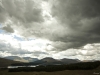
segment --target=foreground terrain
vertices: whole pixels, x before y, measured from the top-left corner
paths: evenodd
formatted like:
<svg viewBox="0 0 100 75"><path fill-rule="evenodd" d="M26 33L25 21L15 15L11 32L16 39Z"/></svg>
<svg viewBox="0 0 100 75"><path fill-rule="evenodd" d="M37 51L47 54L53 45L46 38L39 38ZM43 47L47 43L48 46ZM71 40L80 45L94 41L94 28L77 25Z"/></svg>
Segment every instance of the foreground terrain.
<svg viewBox="0 0 100 75"><path fill-rule="evenodd" d="M24 67L20 68L22 67L11 69L5 68L10 65L16 65L14 66L21 65L26 65L24 66L29 65L34 63L25 63L17 62L10 60L5 59L1 59L0 64L0 68L1 66L0 71L0 75L100 75L100 61L90 62L82 62L73 64L65 65L47 65L46 67L43 65L38 66L34 68L32 67L33 68L29 67ZM51 64L51 61L47 62ZM40 63L36 63L34 64L38 64ZM1 67L6 67L4 68ZM57 61L56 63L58 63Z"/></svg>
<svg viewBox="0 0 100 75"><path fill-rule="evenodd" d="M93 70L67 70L63 71L49 72L9 72L6 70L0 71L0 75L100 75L100 70L99 69L95 70L97 69Z"/></svg>

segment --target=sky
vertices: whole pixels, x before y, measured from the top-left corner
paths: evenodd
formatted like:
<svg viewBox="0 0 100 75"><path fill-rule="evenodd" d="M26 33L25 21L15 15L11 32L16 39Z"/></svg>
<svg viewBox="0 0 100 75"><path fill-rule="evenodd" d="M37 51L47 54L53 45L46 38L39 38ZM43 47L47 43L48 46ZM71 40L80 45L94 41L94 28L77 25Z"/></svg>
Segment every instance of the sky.
<svg viewBox="0 0 100 75"><path fill-rule="evenodd" d="M41 59L45 57L52 57L58 59L66 58L84 60L100 60L100 0L0 0L0 57L12 56L29 57L37 58Z"/></svg>

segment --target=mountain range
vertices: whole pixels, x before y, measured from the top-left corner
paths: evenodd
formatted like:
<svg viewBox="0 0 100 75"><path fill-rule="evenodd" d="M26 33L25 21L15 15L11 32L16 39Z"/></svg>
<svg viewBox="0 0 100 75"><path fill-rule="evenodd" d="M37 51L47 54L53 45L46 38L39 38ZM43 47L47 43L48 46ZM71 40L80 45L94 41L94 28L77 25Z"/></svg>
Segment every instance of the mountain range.
<svg viewBox="0 0 100 75"><path fill-rule="evenodd" d="M81 62L85 62L83 61L81 61L77 59L70 59L66 58L60 59L55 59L51 57L47 57L42 59L27 57L23 57L13 56L7 56L9 57L0 58L0 67L5 66L11 65L14 66L27 66L34 65L32 66L37 65L44 65L42 66L51 65L57 65L68 64L72 64ZM3 64L3 65L2 66L2 64Z"/></svg>
<svg viewBox="0 0 100 75"><path fill-rule="evenodd" d="M3 58L8 59L15 61L26 62L33 62L39 60L37 58L25 57L12 56L8 56Z"/></svg>
<svg viewBox="0 0 100 75"><path fill-rule="evenodd" d="M50 63L54 62L52 63L56 62L57 64L57 62L62 63L60 62L67 63L65 62L70 63L76 63L81 61L77 59L70 59L66 58L60 59L55 59L51 57L47 57L39 60L38 58L25 57L11 56L7 56L9 57L4 57L5 59L9 59L14 61L27 62L46 62Z"/></svg>
<svg viewBox="0 0 100 75"><path fill-rule="evenodd" d="M47 58L44 58L40 60L33 62L36 63L43 62L39 65L56 65L65 64L69 64L81 62L80 60L76 59L66 59L68 58L60 59L56 59L49 57L45 57Z"/></svg>
<svg viewBox="0 0 100 75"><path fill-rule="evenodd" d="M48 65L55 65L68 64L76 63L81 62L80 60L76 59L70 59L66 58L62 59L55 59L51 57L47 57L39 60L40 59L28 57L21 57L23 58L16 56L7 56L9 57L5 57L5 59L13 60L14 61L18 61L23 62L21 64L17 64L17 63L11 65L15 65L13 66L17 65L18 67L18 65L23 66L24 64L24 66L28 65L26 66L31 65L45 65L43 66Z"/></svg>

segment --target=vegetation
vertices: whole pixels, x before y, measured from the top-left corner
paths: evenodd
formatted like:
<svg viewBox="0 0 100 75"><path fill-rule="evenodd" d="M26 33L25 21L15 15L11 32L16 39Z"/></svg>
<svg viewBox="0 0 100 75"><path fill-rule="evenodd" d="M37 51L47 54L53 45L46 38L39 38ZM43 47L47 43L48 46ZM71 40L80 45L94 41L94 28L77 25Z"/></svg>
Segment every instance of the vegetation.
<svg viewBox="0 0 100 75"><path fill-rule="evenodd" d="M92 70L100 66L100 62L98 61L94 62L88 62L80 63L65 65L50 65L44 66L30 67L22 67L9 69L9 72L22 72L22 71L26 72L39 71L37 72L43 71L50 72L57 71L70 70Z"/></svg>
<svg viewBox="0 0 100 75"><path fill-rule="evenodd" d="M7 70L1 71L0 70L0 75L95 75L95 74L100 72L100 67L99 70L66 70L62 71L50 72L42 72L44 71L38 72L8 72Z"/></svg>
<svg viewBox="0 0 100 75"><path fill-rule="evenodd" d="M10 65L14 63L22 63L20 62L15 61L2 58L0 58L0 68L9 66Z"/></svg>

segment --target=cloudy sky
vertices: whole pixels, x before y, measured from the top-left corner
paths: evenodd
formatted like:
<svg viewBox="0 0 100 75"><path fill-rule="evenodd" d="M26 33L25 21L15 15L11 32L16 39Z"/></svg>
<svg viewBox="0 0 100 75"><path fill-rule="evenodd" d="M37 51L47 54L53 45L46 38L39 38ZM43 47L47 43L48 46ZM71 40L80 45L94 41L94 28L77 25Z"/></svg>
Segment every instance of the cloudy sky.
<svg viewBox="0 0 100 75"><path fill-rule="evenodd" d="M40 59L46 57L51 57L59 59L64 58L68 58L84 60L100 60L100 0L0 0L0 57L11 56L30 57L35 57Z"/></svg>

